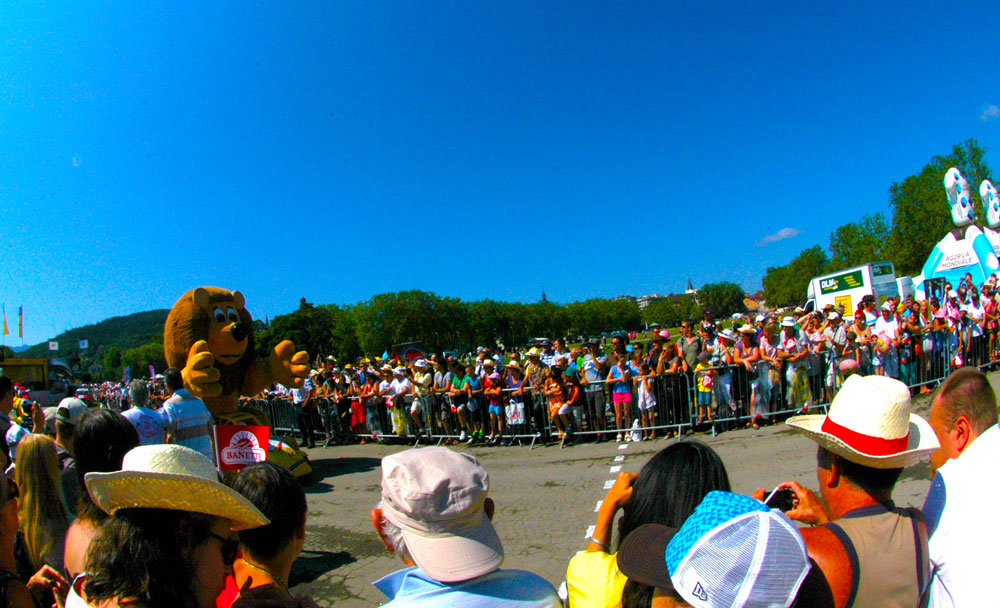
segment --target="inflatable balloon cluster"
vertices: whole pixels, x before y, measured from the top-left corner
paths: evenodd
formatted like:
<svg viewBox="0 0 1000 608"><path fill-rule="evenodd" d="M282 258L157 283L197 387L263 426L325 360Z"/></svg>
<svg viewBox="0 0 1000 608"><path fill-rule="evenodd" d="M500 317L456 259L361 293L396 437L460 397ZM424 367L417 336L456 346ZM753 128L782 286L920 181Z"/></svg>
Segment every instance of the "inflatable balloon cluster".
<svg viewBox="0 0 1000 608"><path fill-rule="evenodd" d="M967 273L971 273L974 284L981 284L992 274L1000 270L1000 235L996 230L1000 225L1000 202L993 184L987 180L981 182L980 193L988 227L982 228L974 224L975 216L969 184L958 168L952 167L946 172L943 182L955 229L950 231L935 246L924 265L922 275L913 278L917 297L924 297L924 280L942 278L954 285L958 284L960 278Z"/></svg>

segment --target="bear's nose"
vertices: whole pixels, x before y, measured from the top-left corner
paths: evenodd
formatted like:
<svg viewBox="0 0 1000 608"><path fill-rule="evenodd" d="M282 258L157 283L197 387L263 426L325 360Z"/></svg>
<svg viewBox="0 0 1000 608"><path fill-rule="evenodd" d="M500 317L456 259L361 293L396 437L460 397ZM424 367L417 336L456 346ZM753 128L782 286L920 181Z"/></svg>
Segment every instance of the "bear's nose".
<svg viewBox="0 0 1000 608"><path fill-rule="evenodd" d="M247 338L248 333L247 329L245 325L241 323L237 323L233 325L231 332L232 337L237 341L242 341Z"/></svg>

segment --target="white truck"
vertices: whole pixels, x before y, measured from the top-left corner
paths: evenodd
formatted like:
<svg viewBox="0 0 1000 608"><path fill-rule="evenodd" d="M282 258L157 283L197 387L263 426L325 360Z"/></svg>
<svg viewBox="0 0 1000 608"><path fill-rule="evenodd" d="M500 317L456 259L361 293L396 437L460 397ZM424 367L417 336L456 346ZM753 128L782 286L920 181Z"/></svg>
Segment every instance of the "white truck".
<svg viewBox="0 0 1000 608"><path fill-rule="evenodd" d="M806 310L821 310L829 304L835 306L843 306L846 315L852 315L858 304L865 295L874 295L880 306L888 297L898 295L899 291L894 267L891 262L873 262L867 264L815 277L810 280L807 291Z"/></svg>

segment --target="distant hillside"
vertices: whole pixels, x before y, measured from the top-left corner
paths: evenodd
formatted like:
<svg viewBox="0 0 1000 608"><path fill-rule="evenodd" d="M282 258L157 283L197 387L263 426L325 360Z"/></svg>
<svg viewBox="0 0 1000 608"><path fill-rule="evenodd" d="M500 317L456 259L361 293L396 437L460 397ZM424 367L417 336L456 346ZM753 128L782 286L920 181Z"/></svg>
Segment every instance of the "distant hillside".
<svg viewBox="0 0 1000 608"><path fill-rule="evenodd" d="M123 350L141 346L151 341L162 342L162 334L169 310L161 309L106 319L95 324L69 330L51 339L59 343L59 350L49 351L47 342L32 346L18 355L29 357L49 357L68 358L79 354L79 340L84 339L89 341L88 353L92 355L105 352L111 346L120 346Z"/></svg>

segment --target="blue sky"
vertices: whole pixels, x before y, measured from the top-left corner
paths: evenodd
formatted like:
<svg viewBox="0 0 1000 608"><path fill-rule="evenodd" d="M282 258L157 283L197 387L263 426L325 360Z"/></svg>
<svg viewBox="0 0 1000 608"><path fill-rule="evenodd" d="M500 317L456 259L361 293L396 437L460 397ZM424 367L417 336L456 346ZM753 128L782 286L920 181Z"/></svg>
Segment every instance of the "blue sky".
<svg viewBox="0 0 1000 608"><path fill-rule="evenodd" d="M796 3L312 2L216 2L0 4L0 299L10 311L24 304L26 344L105 317L170 306L185 290L204 284L242 290L255 318L290 312L303 295L315 303L353 303L385 291L416 288L465 299L537 300L543 288L553 301L682 291L689 275L696 285L728 279L756 291L767 266L783 264L803 248L827 242L836 226L887 208L887 188L968 137L978 138L992 167L999 167L1000 89L995 73L996 38L972 26L990 23L995 5L908 3Z"/></svg>

